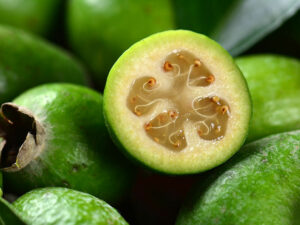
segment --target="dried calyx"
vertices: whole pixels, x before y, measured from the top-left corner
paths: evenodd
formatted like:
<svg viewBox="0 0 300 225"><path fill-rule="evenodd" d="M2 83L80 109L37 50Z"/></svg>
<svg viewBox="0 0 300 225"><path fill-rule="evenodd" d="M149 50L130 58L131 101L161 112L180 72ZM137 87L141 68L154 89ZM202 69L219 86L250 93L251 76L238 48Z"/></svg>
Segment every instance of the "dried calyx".
<svg viewBox="0 0 300 225"><path fill-rule="evenodd" d="M40 152L42 148L44 140L44 130L40 124L35 118L32 113L27 110L12 103L6 103L1 105L0 126L0 135L2 139L0 146L0 167L1 169L9 172L18 171L20 170L30 163Z"/></svg>
<svg viewBox="0 0 300 225"><path fill-rule="evenodd" d="M209 70L201 60L195 57L190 53L186 51L175 51L168 55L162 64L162 71L164 76L168 76L172 85L171 89L162 88L158 78L150 76L144 76L135 80L128 95L127 106L136 116L140 117L148 115L154 110L157 105L164 102L172 102L172 107L166 108L164 110L144 124L144 129L147 134L153 141L166 147L171 150L183 150L187 145L185 134L185 126L186 122L193 123L194 131L198 133L199 138L210 141L216 141L222 139L225 134L228 120L230 117L230 108L227 102L218 96L197 96L191 101L187 96L198 88L204 88L214 84L216 78Z"/></svg>

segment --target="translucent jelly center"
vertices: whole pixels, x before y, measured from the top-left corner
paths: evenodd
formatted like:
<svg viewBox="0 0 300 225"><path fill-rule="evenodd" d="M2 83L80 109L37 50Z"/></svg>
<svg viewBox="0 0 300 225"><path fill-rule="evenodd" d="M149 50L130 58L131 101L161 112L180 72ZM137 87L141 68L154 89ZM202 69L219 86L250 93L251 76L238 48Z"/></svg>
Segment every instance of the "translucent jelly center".
<svg viewBox="0 0 300 225"><path fill-rule="evenodd" d="M202 96L193 96L194 90L198 88L204 88L215 83L215 77L206 67L202 62L187 51L175 51L168 55L162 64L162 70L165 77L166 75L171 85L167 87L163 87L164 83L151 76L144 76L135 80L131 87L127 102L127 106L136 116L141 117L148 115L160 104L168 101L168 107L165 108L144 124L144 129L148 136L154 141L172 150L183 150L187 145L185 133L185 126L188 122L193 124L193 130L201 139L210 140L219 140L225 135L227 124L230 114L230 109L225 100L217 96L204 97Z"/></svg>

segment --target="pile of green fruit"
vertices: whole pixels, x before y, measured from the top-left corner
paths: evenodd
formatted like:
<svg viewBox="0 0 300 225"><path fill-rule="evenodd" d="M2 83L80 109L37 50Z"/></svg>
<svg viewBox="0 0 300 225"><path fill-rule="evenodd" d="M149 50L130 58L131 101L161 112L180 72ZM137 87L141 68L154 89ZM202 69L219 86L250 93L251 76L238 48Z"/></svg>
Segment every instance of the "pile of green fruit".
<svg viewBox="0 0 300 225"><path fill-rule="evenodd" d="M300 64L299 58L300 43L299 26L300 0L273 1L243 0L206 0L197 2L193 0L66 0L0 0L0 225L21 224L31 225L69 224L167 224L187 225L218 224L222 225L235 224L297 225L300 221ZM298 51L289 53L277 48L279 43L289 40ZM273 50L267 54L264 48L257 50L258 46L276 36ZM269 33L279 27L274 34ZM254 45L268 34L264 40ZM271 5L277 5L276 11ZM72 51L76 58L67 51Z"/></svg>

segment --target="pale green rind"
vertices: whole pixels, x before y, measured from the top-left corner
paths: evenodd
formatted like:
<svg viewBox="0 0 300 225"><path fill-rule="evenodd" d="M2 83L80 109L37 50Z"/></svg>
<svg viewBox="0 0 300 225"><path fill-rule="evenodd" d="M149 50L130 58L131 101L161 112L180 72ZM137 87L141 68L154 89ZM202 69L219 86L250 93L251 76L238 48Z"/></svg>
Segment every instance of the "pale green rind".
<svg viewBox="0 0 300 225"><path fill-rule="evenodd" d="M137 43L130 48L120 57L111 70L108 77L104 92L104 112L107 123L112 134L113 140L127 153L133 158L143 164L147 167L164 173L175 174L185 174L196 173L210 169L222 163L231 157L240 147L243 143L246 137L248 129L248 125L251 114L251 103L247 85L243 76L230 55L217 43L203 35L188 31L178 30L176 31L167 31L155 34ZM198 165L194 166L187 160L181 160L180 163L173 161L164 162L155 160L156 156L151 154L141 153L143 149L138 149L133 141L130 140L130 133L126 130L126 126L119 125L122 123L122 116L114 102L118 97L118 92L124 94L124 90L118 90L116 87L120 78L121 78L127 75L121 72L123 68L125 68L129 60L133 57L145 54L144 52L152 48L159 48L158 46L173 40L179 41L178 40L188 43L194 43L195 46L204 46L213 57L223 60L224 70L231 76L235 78L235 84L240 87L241 92L239 97L244 102L243 107L245 113L243 122L239 125L243 127L238 136L231 140L230 147L226 149L226 154L219 153L209 161L202 162ZM125 102L123 107L126 107Z"/></svg>
<svg viewBox="0 0 300 225"><path fill-rule="evenodd" d="M96 225L128 225L128 224L117 211L105 202L91 195L73 190L64 188L45 188L43 189L36 189L22 196L13 203L13 205L18 213L22 216L27 223L33 225L79 225L83 224Z"/></svg>
<svg viewBox="0 0 300 225"><path fill-rule="evenodd" d="M300 130L297 131L283 133L268 137L254 142L247 145L233 157L230 161L206 176L200 182L195 188L190 198L183 207L180 213L176 225L228 225L233 224L246 225L253 224L276 225L296 225L300 220L299 214L300 194Z"/></svg>
<svg viewBox="0 0 300 225"><path fill-rule="evenodd" d="M249 132L247 141L251 141L272 134L293 130L300 129L300 60L277 55L254 55L252 56L247 56L236 59L236 62L243 73L248 83L253 103L253 114L249 128Z"/></svg>

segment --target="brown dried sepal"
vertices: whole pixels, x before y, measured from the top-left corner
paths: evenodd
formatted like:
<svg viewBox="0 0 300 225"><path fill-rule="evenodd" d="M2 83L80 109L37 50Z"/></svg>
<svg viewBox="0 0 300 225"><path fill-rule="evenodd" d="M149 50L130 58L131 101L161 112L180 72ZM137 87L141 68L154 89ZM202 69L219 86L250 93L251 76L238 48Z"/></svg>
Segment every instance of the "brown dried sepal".
<svg viewBox="0 0 300 225"><path fill-rule="evenodd" d="M5 103L1 105L0 126L0 135L3 139L0 145L0 169L9 172L14 172L19 171L25 167L33 160L39 155L42 150L44 142L45 136L45 132L42 126L36 119L32 113L28 110L13 103Z"/></svg>

